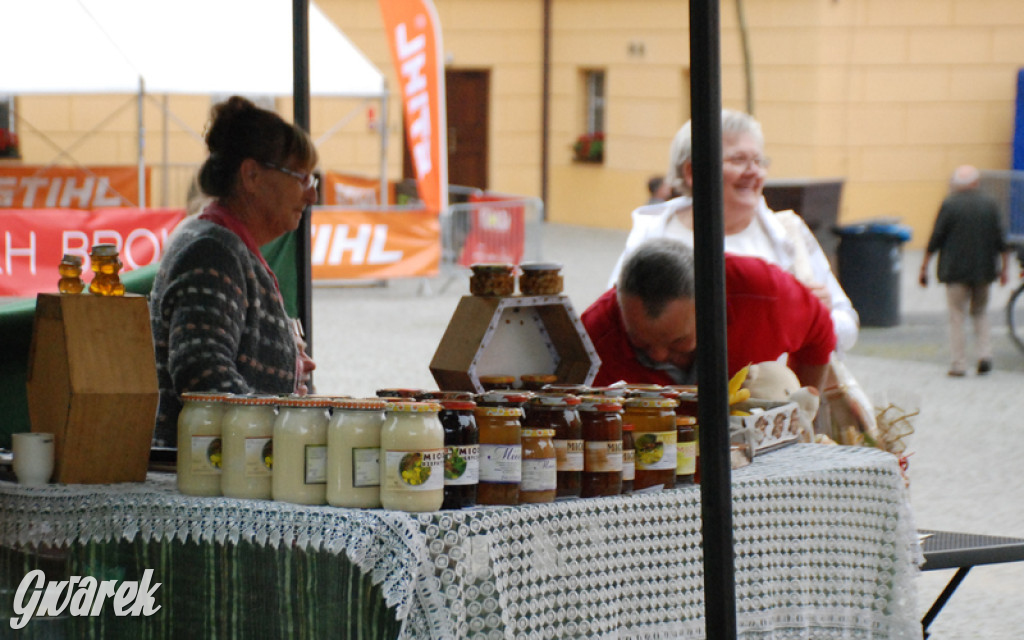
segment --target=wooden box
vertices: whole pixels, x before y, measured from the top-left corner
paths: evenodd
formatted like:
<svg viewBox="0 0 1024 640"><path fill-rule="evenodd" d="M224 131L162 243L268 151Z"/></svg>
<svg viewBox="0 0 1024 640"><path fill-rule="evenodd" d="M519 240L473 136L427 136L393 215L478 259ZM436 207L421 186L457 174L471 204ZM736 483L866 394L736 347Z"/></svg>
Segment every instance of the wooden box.
<svg viewBox="0 0 1024 640"><path fill-rule="evenodd" d="M33 431L55 434L55 482L90 484L145 481L158 402L158 385L147 301L143 296L105 297L86 295L39 294L37 301L28 363L27 384L29 415Z"/></svg>
<svg viewBox="0 0 1024 640"><path fill-rule="evenodd" d="M555 374L561 384L590 384L596 375L600 362L592 343L566 295L498 297L464 296L460 301L430 364L430 369L441 390L455 390L484 391L479 381L481 375Z"/></svg>

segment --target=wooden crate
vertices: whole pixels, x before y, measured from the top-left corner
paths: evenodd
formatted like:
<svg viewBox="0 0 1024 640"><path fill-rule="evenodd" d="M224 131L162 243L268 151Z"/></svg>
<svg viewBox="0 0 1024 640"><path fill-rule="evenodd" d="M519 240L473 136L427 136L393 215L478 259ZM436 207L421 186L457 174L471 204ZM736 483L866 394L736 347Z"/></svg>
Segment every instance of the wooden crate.
<svg viewBox="0 0 1024 640"><path fill-rule="evenodd" d="M86 295L40 294L37 299L27 376L29 415L33 431L53 433L55 437L55 482L88 484L145 481L158 401L158 387L147 301L143 296L105 297Z"/></svg>

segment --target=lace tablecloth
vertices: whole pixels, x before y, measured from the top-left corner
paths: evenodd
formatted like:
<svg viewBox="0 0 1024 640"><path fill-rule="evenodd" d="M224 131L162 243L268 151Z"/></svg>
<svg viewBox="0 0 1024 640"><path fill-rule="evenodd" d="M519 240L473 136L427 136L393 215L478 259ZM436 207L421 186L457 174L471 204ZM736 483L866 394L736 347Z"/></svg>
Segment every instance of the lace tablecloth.
<svg viewBox="0 0 1024 640"><path fill-rule="evenodd" d="M23 487L0 481L0 545L11 548L43 542L56 546L115 541L196 542L208 545L253 544L345 555L382 588L384 599L402 621L402 638L700 638L704 636L699 488L693 487L641 495L423 514L301 506L275 502L186 497L175 492L173 475L153 474L145 485ZM914 581L921 556L903 481L894 456L869 448L796 445L762 456L733 475L734 527L738 627L741 638L920 638Z"/></svg>

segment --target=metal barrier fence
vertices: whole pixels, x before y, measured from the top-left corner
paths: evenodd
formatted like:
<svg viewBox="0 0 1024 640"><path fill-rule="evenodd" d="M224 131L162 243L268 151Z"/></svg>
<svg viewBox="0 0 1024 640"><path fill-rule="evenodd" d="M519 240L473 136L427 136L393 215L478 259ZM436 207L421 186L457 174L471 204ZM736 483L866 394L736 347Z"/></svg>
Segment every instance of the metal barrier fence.
<svg viewBox="0 0 1024 640"><path fill-rule="evenodd" d="M485 195L475 201L452 204L441 215L442 252L441 267L442 273L453 275L475 263L508 263L515 264L541 260L541 231L543 220L543 202L537 198L509 198Z"/></svg>

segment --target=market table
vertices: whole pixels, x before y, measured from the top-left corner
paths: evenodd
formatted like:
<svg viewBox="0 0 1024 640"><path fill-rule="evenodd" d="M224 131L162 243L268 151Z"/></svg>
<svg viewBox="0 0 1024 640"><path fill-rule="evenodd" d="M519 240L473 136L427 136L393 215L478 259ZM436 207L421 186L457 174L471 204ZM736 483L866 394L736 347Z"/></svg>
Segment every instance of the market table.
<svg viewBox="0 0 1024 640"><path fill-rule="evenodd" d="M0 482L0 553L6 617L13 600L10 594L28 570L62 558L49 573L139 579L145 569L153 569L159 611L151 617L115 618L106 607L101 617L65 619L79 637L196 637L203 628L216 637L572 638L577 637L698 638L704 635L699 491L697 487L627 496L418 514L381 510L354 510L218 498L193 498L177 494L170 474L152 474L144 485L28 487ZM733 474L737 615L740 638L920 638L914 579L922 558L904 484L895 457L875 449L816 445L794 445L763 456Z"/></svg>

